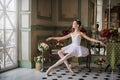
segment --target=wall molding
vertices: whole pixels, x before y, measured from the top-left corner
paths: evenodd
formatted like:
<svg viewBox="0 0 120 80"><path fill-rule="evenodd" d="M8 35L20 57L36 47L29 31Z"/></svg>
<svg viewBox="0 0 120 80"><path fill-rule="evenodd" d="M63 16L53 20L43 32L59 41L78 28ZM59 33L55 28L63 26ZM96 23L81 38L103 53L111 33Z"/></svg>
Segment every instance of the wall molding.
<svg viewBox="0 0 120 80"><path fill-rule="evenodd" d="M53 31L59 30L68 29L71 27L67 26L50 26L38 25L32 25L31 28L32 31L36 30L40 30Z"/></svg>
<svg viewBox="0 0 120 80"><path fill-rule="evenodd" d="M26 68L32 68L32 66L31 61L27 60L20 60L19 62L18 60L19 66L19 67Z"/></svg>

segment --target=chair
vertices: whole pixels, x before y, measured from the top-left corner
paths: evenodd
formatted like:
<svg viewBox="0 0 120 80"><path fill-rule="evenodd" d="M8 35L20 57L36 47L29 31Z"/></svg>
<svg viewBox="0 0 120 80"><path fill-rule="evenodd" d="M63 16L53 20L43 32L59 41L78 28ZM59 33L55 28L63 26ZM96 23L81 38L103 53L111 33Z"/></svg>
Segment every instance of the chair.
<svg viewBox="0 0 120 80"><path fill-rule="evenodd" d="M95 44L91 44L91 49L95 50L94 51L94 54L100 55L100 49L103 48L104 50L103 54L101 55L105 55L105 46L100 45L100 43L93 43ZM97 49L98 49L98 50L97 51Z"/></svg>
<svg viewBox="0 0 120 80"><path fill-rule="evenodd" d="M89 50L89 55L87 57L86 62L86 66L88 69L90 73L91 71L90 67L91 59L91 50L90 52L91 47L89 43L87 46L87 47Z"/></svg>

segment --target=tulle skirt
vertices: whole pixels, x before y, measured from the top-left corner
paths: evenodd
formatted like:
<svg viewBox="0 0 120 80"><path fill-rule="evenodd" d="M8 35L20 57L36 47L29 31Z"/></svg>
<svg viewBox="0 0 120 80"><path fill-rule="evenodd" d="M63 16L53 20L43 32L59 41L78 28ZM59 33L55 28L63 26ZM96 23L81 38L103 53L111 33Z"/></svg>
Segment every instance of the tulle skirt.
<svg viewBox="0 0 120 80"><path fill-rule="evenodd" d="M61 48L65 54L71 54L76 57L86 57L89 53L89 52L88 48L78 45L74 44L69 44L71 45L68 45L64 47Z"/></svg>

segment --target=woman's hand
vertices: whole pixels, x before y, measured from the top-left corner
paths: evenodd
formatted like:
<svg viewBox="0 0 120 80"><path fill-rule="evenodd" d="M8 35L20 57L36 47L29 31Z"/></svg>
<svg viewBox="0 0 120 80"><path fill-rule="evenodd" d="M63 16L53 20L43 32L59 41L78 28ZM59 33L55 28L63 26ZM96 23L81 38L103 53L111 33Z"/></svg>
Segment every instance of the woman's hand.
<svg viewBox="0 0 120 80"><path fill-rule="evenodd" d="M52 40L52 37L50 37L45 40L48 41Z"/></svg>
<svg viewBox="0 0 120 80"><path fill-rule="evenodd" d="M106 44L101 41L100 40L100 44L106 47Z"/></svg>

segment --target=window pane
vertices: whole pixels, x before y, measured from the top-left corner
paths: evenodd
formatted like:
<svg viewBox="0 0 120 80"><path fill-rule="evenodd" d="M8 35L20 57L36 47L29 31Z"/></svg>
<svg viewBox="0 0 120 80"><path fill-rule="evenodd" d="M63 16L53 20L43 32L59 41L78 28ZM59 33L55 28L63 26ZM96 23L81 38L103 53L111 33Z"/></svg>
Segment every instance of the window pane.
<svg viewBox="0 0 120 80"><path fill-rule="evenodd" d="M16 23L16 13L14 12L7 12L6 23L7 24L6 27L7 25L6 29L14 29L16 25L17 21Z"/></svg>
<svg viewBox="0 0 120 80"><path fill-rule="evenodd" d="M3 6L4 4L4 0L0 0L0 4L1 2Z"/></svg>
<svg viewBox="0 0 120 80"><path fill-rule="evenodd" d="M12 30L6 30L6 39L5 37L6 41L6 46L15 46L15 41L16 43L15 38L15 32Z"/></svg>
<svg viewBox="0 0 120 80"><path fill-rule="evenodd" d="M3 48L3 43L2 38L2 34L0 32L0 52Z"/></svg>
<svg viewBox="0 0 120 80"><path fill-rule="evenodd" d="M4 59L3 48L0 47L0 62L1 66L0 67L3 68L4 66Z"/></svg>
<svg viewBox="0 0 120 80"><path fill-rule="evenodd" d="M7 10L12 11L16 11L16 0L7 0L7 6L8 4ZM9 3L9 1L10 1L10 2Z"/></svg>
<svg viewBox="0 0 120 80"><path fill-rule="evenodd" d="M13 0L5 0L5 6L6 6Z"/></svg>
<svg viewBox="0 0 120 80"><path fill-rule="evenodd" d="M5 42L3 42L4 40L4 35L3 30L0 30L0 39L1 43L0 46L3 46L1 44Z"/></svg>
<svg viewBox="0 0 120 80"><path fill-rule="evenodd" d="M0 11L0 29L3 29L3 22L4 18L3 11Z"/></svg>
<svg viewBox="0 0 120 80"><path fill-rule="evenodd" d="M16 65L17 61L16 45L16 38L17 40L16 31L16 27L17 21L16 17L17 19L16 4L17 4L16 1L18 0L0 0L0 64L2 69L7 68L5 67L10 67ZM3 13L4 11L4 15Z"/></svg>
<svg viewBox="0 0 120 80"><path fill-rule="evenodd" d="M2 68L4 64L4 60L3 47L3 41L4 37L3 34L3 30L0 30L0 60L1 68Z"/></svg>
<svg viewBox="0 0 120 80"><path fill-rule="evenodd" d="M14 55L15 51L15 48L12 48L11 46L7 46L9 47L6 47L6 52L5 59L6 67L9 66L13 65L15 62L15 53Z"/></svg>
<svg viewBox="0 0 120 80"><path fill-rule="evenodd" d="M0 9L2 9L1 3L0 5Z"/></svg>

